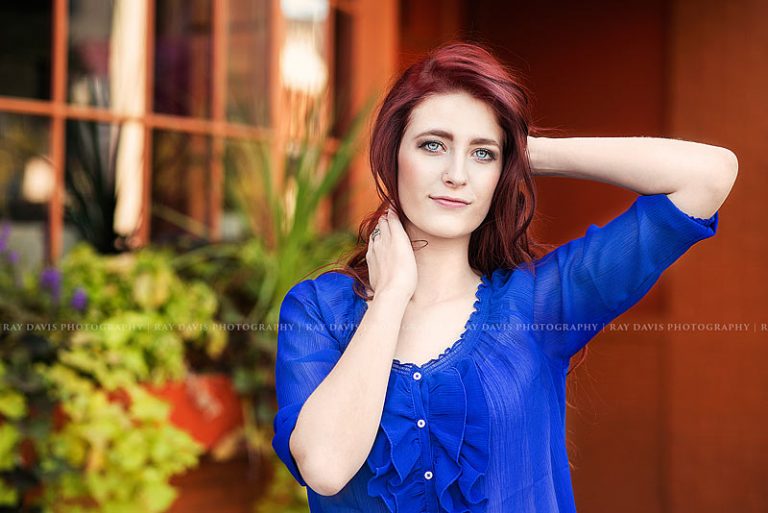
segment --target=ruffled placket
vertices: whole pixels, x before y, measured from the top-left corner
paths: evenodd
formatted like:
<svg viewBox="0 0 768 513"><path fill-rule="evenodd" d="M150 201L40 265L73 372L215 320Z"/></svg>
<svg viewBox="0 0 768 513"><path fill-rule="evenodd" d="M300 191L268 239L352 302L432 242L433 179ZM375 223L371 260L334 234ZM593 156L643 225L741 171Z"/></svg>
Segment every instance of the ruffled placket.
<svg viewBox="0 0 768 513"><path fill-rule="evenodd" d="M380 428L366 463L374 474L368 483L368 495L381 498L391 513L420 513L429 510L427 492L436 494L439 510L447 512L483 512L487 506L486 472L489 458L489 416L487 404L475 361L470 357L455 360L449 365L434 367L418 381L408 375L392 372ZM426 454L422 443L423 429L427 429L431 455ZM420 414L415 401L421 401L427 422L419 427ZM424 478L427 471L431 471L431 480Z"/></svg>

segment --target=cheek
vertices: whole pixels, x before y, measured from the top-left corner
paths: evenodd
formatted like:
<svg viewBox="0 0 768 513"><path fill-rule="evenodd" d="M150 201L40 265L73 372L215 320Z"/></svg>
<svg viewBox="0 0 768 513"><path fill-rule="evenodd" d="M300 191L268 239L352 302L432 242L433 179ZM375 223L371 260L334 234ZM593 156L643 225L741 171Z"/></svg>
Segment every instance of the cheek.
<svg viewBox="0 0 768 513"><path fill-rule="evenodd" d="M414 156L407 153L402 153L398 159L398 183L399 193L401 198L412 197L425 186L424 181L428 173L423 164L419 162L419 159Z"/></svg>
<svg viewBox="0 0 768 513"><path fill-rule="evenodd" d="M420 169L423 169L423 163L420 163L418 156L408 151L403 151L399 154L398 161L398 168L401 175L409 180L413 180L417 178Z"/></svg>
<svg viewBox="0 0 768 513"><path fill-rule="evenodd" d="M500 171L498 171L493 174L493 178L489 182L487 189L488 198L492 197L495 191L498 186L500 179Z"/></svg>
<svg viewBox="0 0 768 513"><path fill-rule="evenodd" d="M496 189L500 180L500 172L494 172L493 174L487 177L487 180L484 180L482 184L480 184L478 195L481 195L483 201L486 205L489 208Z"/></svg>
<svg viewBox="0 0 768 513"><path fill-rule="evenodd" d="M413 169L410 165L407 159L400 158L398 161L398 167L397 186L400 205L406 218L408 218L411 210L410 206L413 201L411 197L415 186L413 180L414 174Z"/></svg>

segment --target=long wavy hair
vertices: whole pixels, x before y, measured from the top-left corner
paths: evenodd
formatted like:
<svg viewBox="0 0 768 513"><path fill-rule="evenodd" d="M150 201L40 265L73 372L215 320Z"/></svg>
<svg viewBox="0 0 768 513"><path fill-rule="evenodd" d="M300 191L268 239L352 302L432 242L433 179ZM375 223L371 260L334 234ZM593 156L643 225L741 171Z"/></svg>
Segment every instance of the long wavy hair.
<svg viewBox="0 0 768 513"><path fill-rule="evenodd" d="M369 159L380 205L364 217L359 227L357 243L351 252L338 260L347 260L336 268L325 271L346 274L354 279L354 293L369 301L366 289L371 290L366 256L370 235L381 217L391 205L401 220L405 219L398 194L398 154L402 138L413 109L430 96L444 93L465 92L486 103L494 112L503 134L502 149L502 169L487 216L471 235L469 245L469 264L476 271L488 276L497 268L514 268L533 261L552 247L532 240L529 230L536 208L536 191L527 150L527 136L545 133L546 129L531 125L530 94L517 71L499 61L485 45L473 42L451 41L440 46L406 69L397 79L378 108L371 134ZM415 252L421 249L427 241L411 240Z"/></svg>

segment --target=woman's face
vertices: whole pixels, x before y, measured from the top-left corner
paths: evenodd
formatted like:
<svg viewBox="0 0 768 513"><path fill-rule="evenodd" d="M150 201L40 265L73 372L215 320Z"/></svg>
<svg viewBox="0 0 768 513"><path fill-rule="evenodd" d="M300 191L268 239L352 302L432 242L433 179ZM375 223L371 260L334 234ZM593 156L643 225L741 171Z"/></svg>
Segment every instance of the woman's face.
<svg viewBox="0 0 768 513"><path fill-rule="evenodd" d="M485 103L464 92L431 95L413 109L401 142L398 155L398 192L402 208L406 218L405 228L411 238L445 238L468 237L481 223L489 211L493 194L501 174L502 164L501 155L502 131L491 108ZM447 196L463 200L469 203L458 208L440 204L432 197Z"/></svg>

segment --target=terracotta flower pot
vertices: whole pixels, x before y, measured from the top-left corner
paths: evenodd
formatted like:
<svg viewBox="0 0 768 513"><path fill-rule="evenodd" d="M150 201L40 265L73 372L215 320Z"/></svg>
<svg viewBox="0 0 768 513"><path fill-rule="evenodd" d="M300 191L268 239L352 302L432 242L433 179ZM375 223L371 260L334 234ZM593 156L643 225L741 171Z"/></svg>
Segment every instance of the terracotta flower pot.
<svg viewBox="0 0 768 513"><path fill-rule="evenodd" d="M147 391L171 404L170 420L177 427L184 430L209 450L225 437L243 424L243 416L240 397L235 390L230 377L224 374L193 374L183 381L169 383L160 387L147 386Z"/></svg>

